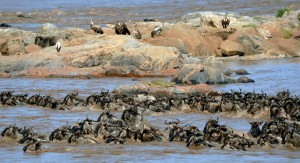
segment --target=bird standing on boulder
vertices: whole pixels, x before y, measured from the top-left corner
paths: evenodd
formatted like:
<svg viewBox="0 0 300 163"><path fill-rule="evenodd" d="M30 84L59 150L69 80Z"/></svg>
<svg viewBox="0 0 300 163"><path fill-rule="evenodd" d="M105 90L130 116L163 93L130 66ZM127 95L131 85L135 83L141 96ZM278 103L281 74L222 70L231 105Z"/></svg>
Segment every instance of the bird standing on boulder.
<svg viewBox="0 0 300 163"><path fill-rule="evenodd" d="M61 48L61 43L59 39L56 44L56 48L57 52L60 52Z"/></svg>
<svg viewBox="0 0 300 163"><path fill-rule="evenodd" d="M227 17L227 12L224 17L221 21L223 28L227 28L228 24L229 26L230 21Z"/></svg>
<svg viewBox="0 0 300 163"><path fill-rule="evenodd" d="M90 27L94 32L102 34L104 33L102 29L99 25L94 25L93 21L92 20L91 18L90 21Z"/></svg>
<svg viewBox="0 0 300 163"><path fill-rule="evenodd" d="M137 28L137 25L135 25L134 31L132 33L134 38L139 39L143 38L142 37L141 33L140 32Z"/></svg>
<svg viewBox="0 0 300 163"><path fill-rule="evenodd" d="M152 31L151 33L151 37L155 38L153 37L157 35L158 35L162 32L164 25L164 24L163 22L161 26L155 26L155 27Z"/></svg>
<svg viewBox="0 0 300 163"><path fill-rule="evenodd" d="M115 33L118 35L126 35L126 34L130 35L130 31L128 29L126 24L124 23L117 23L115 26Z"/></svg>

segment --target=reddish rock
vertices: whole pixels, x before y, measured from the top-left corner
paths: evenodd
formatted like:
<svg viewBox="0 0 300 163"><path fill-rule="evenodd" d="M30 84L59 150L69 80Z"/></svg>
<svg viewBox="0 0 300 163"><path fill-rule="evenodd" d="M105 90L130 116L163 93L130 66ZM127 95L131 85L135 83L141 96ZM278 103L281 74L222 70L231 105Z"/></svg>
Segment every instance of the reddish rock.
<svg viewBox="0 0 300 163"><path fill-rule="evenodd" d="M232 41L236 41L237 39L238 38L244 35L259 35L259 33L252 27L243 27L245 28L241 28L231 35L229 35L227 39Z"/></svg>
<svg viewBox="0 0 300 163"><path fill-rule="evenodd" d="M225 40L227 41L222 42L220 46L221 50L221 52L223 55L224 56L232 56L237 55L241 56L244 55L244 51L243 47L239 44L235 42L230 40Z"/></svg>
<svg viewBox="0 0 300 163"><path fill-rule="evenodd" d="M32 53L38 51L42 49L40 46L34 44L29 44L31 45L27 45L25 48L25 52L28 53Z"/></svg>
<svg viewBox="0 0 300 163"><path fill-rule="evenodd" d="M0 73L0 78L11 78L11 74L9 73Z"/></svg>
<svg viewBox="0 0 300 163"><path fill-rule="evenodd" d="M154 38L148 38L143 40L153 45L166 46L170 46L178 48L182 53L187 53L195 57L211 56L215 56L215 51L219 46L222 41L223 41L221 37L213 35L207 35L203 34L197 30L186 24L182 23L178 23L163 32L162 35ZM215 29L213 29L213 32L216 32ZM221 30L216 30L219 31Z"/></svg>
<svg viewBox="0 0 300 163"><path fill-rule="evenodd" d="M274 46L279 48L278 49L294 57L300 57L300 40L292 39L276 38L274 38L268 42Z"/></svg>

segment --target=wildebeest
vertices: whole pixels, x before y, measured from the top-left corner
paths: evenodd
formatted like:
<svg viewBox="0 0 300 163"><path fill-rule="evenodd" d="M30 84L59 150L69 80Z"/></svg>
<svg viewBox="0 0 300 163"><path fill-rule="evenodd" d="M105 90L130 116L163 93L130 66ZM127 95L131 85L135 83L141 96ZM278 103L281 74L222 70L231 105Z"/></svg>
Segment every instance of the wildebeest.
<svg viewBox="0 0 300 163"><path fill-rule="evenodd" d="M22 129L15 126L15 125L11 125L7 127L2 131L1 136L5 138L8 138L16 140L20 140L24 138L24 135L22 133Z"/></svg>
<svg viewBox="0 0 300 163"><path fill-rule="evenodd" d="M27 144L23 149L24 152L34 152L42 150L42 143L36 140L34 140L34 141Z"/></svg>
<svg viewBox="0 0 300 163"><path fill-rule="evenodd" d="M250 135L256 138L256 137L260 136L262 132L261 131L259 127L263 122L264 121L260 122L250 122L251 126L251 128L249 132L248 131L248 135Z"/></svg>

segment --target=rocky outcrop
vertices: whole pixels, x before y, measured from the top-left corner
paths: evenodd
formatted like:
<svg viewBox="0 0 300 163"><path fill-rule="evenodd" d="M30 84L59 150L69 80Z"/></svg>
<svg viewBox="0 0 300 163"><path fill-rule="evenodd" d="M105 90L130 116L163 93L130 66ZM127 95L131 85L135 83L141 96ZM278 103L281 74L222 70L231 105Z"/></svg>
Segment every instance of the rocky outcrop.
<svg viewBox="0 0 300 163"><path fill-rule="evenodd" d="M70 41L66 39L62 43L62 49L60 53L57 53L54 46L41 49L33 44L26 46L25 50L30 53L27 55L21 55L17 57L2 57L0 61L1 66L0 71L13 72L27 70L34 68L37 72L39 71L38 67L42 67L50 69L58 69L64 67L73 67L77 70L85 68L92 68L93 70L83 75L87 75L92 74L96 71L98 75L94 76L160 76L173 75L176 68L180 67L183 61L181 59L179 50L173 47L153 46L148 44L142 43L130 36L110 35L93 35L78 31L72 31L74 36L84 36L82 37L74 38ZM59 73L55 72L46 71L43 76L50 76L52 73L59 77ZM20 72L16 75L20 76ZM21 74L27 74L22 72ZM96 66L97 70L94 69Z"/></svg>
<svg viewBox="0 0 300 163"><path fill-rule="evenodd" d="M231 83L235 82L235 80L229 77L225 76L223 72L222 71L212 67L206 66L199 64L187 64L183 66L179 71L171 80L177 84L204 84L202 83L209 84L224 84Z"/></svg>
<svg viewBox="0 0 300 163"><path fill-rule="evenodd" d="M123 72L133 72L137 70L148 71L159 71L165 69L172 69L180 66L181 61L180 57L180 52L175 48L171 47L153 46L142 43L130 36L121 36L116 35L112 36L107 36L103 37L97 41L91 43L87 43L83 45L76 46L76 48L73 47L68 53L70 53L73 55L66 55L65 57L66 64L73 67L86 67L101 66L99 67L108 66L113 66L114 68L118 67L125 70Z"/></svg>
<svg viewBox="0 0 300 163"><path fill-rule="evenodd" d="M232 56L236 55L240 56L244 55L244 51L243 47L239 44L235 42L229 40L225 40L227 41L222 42L220 46L222 55L225 56Z"/></svg>
<svg viewBox="0 0 300 163"><path fill-rule="evenodd" d="M35 44L42 47L43 48L45 47L54 46L58 40L58 37L57 36L41 35L40 36L36 36L35 40Z"/></svg>
<svg viewBox="0 0 300 163"><path fill-rule="evenodd" d="M142 92L144 91L154 95L163 95L161 94L170 95L176 93L176 94L180 94L199 93L206 93L215 92L214 88L213 87L206 84L188 85L184 86L174 85L175 84L169 85L170 82L163 81L159 80L153 80L155 81L148 82L142 81L137 83L133 85L124 86L124 85L119 87L114 90L113 89L113 93L120 94L131 94L134 92L140 91ZM154 84L154 85L151 83L162 83L160 84ZM165 86L166 83L169 86Z"/></svg>
<svg viewBox="0 0 300 163"><path fill-rule="evenodd" d="M244 35L239 37L238 37L236 41L242 45L244 49L245 53L245 55L260 54L264 53L267 49L266 42L265 44L264 38L261 37L256 35Z"/></svg>
<svg viewBox="0 0 300 163"><path fill-rule="evenodd" d="M26 54L31 53L41 50L42 48L37 45L33 44L30 44L25 47L25 52L28 53Z"/></svg>
<svg viewBox="0 0 300 163"><path fill-rule="evenodd" d="M25 54L25 47L30 44L34 43L34 39L35 35L33 32L29 32L12 28L8 28L6 29L0 29L0 37L1 35L0 44L0 53L1 51L2 55L7 56L19 54Z"/></svg>
<svg viewBox="0 0 300 163"><path fill-rule="evenodd" d="M300 57L300 40L292 39L277 38L269 41L272 42L270 43L277 45L278 49L282 51L282 53L286 55L290 55L294 57Z"/></svg>
<svg viewBox="0 0 300 163"><path fill-rule="evenodd" d="M224 77L224 72L230 72L228 68L211 56L219 56L219 57L235 55L237 59L253 59L278 58L296 56L300 56L299 41L300 34L298 28L300 23L295 21L295 17L285 16L279 19L262 17L252 18L229 12L228 17L231 22L227 29L222 29L220 20L224 17L225 13L209 12L199 12L188 14L182 17L183 22L169 23L164 23L164 27L161 33L153 39L150 35L154 27L162 25L162 22L149 22L127 23L130 31L136 26L142 34L142 39L138 40L130 36L116 36L112 25L107 25L107 28L103 28L104 35L97 35L94 31L75 28L58 29L54 24L45 24L36 32L31 32L10 28L0 28L0 72L10 72L12 77L15 75L21 76L27 73L39 74L41 68L47 69L43 74L58 76L68 76L58 71L68 68L72 69L72 73L78 75L84 75L88 77L117 76L172 76L180 69L182 70L181 74L177 74L176 81L184 83L223 83L232 82L232 79ZM62 49L58 54L54 46L59 38L62 40ZM83 70L89 72L85 73L75 73ZM59 15L59 11L52 13ZM14 73L18 71L23 73Z"/></svg>
<svg viewBox="0 0 300 163"><path fill-rule="evenodd" d="M194 57L204 57L215 56L215 49L217 49L221 43L223 39L218 36L214 35L210 35L206 36L205 35L204 33L195 29L189 25L184 23L178 23L173 25L169 25L168 28L164 29L160 37L150 38L143 39L148 43L155 45L162 46L175 47L179 49L181 53L186 53Z"/></svg>
<svg viewBox="0 0 300 163"><path fill-rule="evenodd" d="M226 13L225 12L221 12L203 11L205 12L200 12L190 13L183 16L181 18L182 21L192 25L192 26L197 27L204 26L208 26L218 28L222 28L221 19L223 19ZM247 16L240 16L239 14L233 13L229 13L227 16L230 21L228 28L239 28L245 25L252 24L258 25L261 23L260 22L251 17Z"/></svg>

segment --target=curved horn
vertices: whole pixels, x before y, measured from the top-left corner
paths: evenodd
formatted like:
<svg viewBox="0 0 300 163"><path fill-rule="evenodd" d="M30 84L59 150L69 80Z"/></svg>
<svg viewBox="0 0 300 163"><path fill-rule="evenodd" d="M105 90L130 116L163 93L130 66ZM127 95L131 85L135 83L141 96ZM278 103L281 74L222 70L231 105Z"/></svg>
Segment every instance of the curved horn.
<svg viewBox="0 0 300 163"><path fill-rule="evenodd" d="M168 124L167 121L168 120L165 120L165 124Z"/></svg>
<svg viewBox="0 0 300 163"><path fill-rule="evenodd" d="M176 125L177 124L180 122L178 118L177 120L177 121Z"/></svg>

